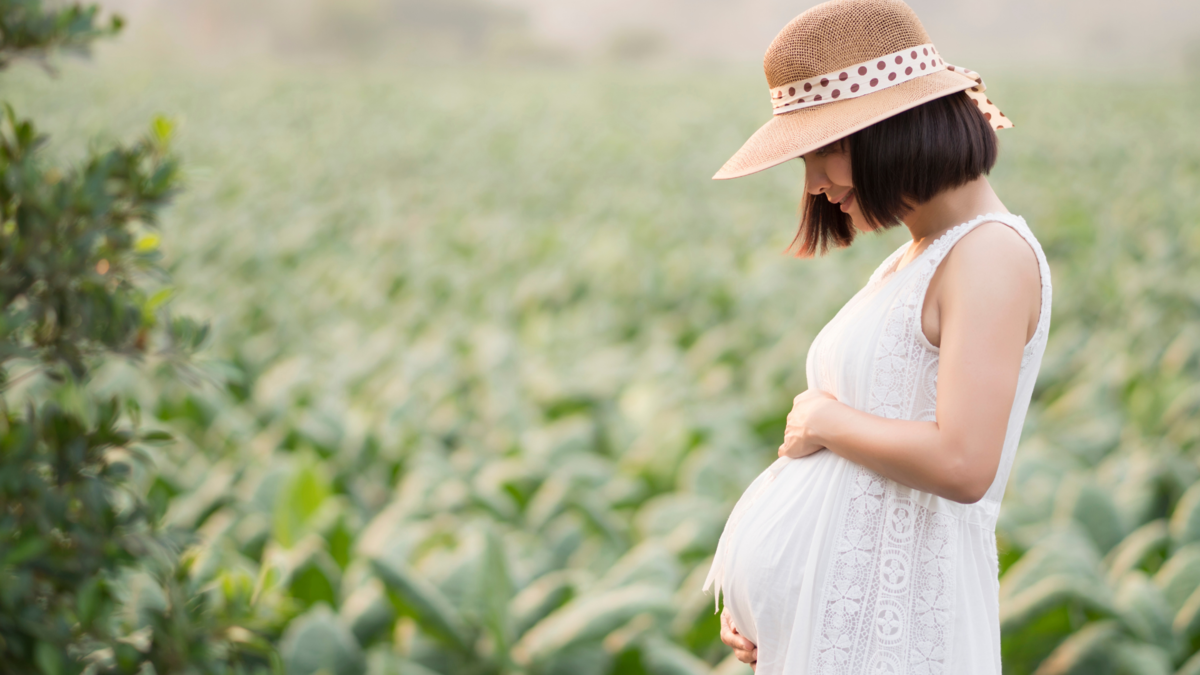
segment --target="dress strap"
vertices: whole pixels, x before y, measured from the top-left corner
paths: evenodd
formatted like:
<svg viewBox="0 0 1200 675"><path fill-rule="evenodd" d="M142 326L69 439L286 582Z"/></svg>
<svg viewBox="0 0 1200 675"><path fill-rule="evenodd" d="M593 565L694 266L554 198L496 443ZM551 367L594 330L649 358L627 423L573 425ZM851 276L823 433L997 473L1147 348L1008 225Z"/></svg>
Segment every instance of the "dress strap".
<svg viewBox="0 0 1200 675"><path fill-rule="evenodd" d="M961 238L981 224L988 222L1002 222L1016 230L1029 241L1023 229L1027 231L1022 218L1013 214L1005 213L990 213L979 215L972 219L951 228L937 238L920 257L930 270L926 273L930 276L953 247Z"/></svg>
<svg viewBox="0 0 1200 675"><path fill-rule="evenodd" d="M1038 262L1041 285L1041 306L1038 323L1035 333L1026 349L1027 357L1031 348L1039 343L1044 343L1048 337L1052 300L1052 287L1050 269L1043 249L1023 218L1006 214L1011 216L1012 222L1004 221L1019 233L1033 249Z"/></svg>
<svg viewBox="0 0 1200 675"><path fill-rule="evenodd" d="M938 267L953 247L961 238L980 225L987 222L1001 222L1016 231L1033 248L1038 264L1041 283L1041 304L1038 323L1034 335L1026 346L1027 354L1036 345L1047 338L1049 326L1051 298L1052 294L1049 267L1043 250L1022 217L1011 213L990 213L980 215L947 231L940 236L916 259L909 264L919 265L915 281L911 288L915 297L920 299L922 305L930 282ZM918 331L920 331L921 311L916 311L915 316Z"/></svg>

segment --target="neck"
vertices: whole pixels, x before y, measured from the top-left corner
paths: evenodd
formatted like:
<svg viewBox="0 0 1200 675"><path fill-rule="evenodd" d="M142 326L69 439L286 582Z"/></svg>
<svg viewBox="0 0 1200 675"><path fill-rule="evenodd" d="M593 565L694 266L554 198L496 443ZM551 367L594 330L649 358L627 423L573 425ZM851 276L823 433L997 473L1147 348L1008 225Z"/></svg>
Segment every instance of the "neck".
<svg viewBox="0 0 1200 675"><path fill-rule="evenodd" d="M915 207L905 214L903 221L909 230L916 245L922 247L954 226L966 222L979 215L996 212L1007 213L1006 209L993 190L985 177L981 176L967 184L941 192L928 201Z"/></svg>

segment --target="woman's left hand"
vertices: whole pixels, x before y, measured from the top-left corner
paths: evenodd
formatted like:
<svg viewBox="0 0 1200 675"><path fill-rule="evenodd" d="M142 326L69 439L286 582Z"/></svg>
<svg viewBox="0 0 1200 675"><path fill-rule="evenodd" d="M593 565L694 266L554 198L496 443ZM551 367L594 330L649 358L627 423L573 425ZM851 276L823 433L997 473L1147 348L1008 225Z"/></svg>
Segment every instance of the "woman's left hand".
<svg viewBox="0 0 1200 675"><path fill-rule="evenodd" d="M792 410L788 415L784 441L778 452L779 457L803 458L825 448L816 438L813 426L831 403L836 403L836 398L824 391L809 389L795 397Z"/></svg>

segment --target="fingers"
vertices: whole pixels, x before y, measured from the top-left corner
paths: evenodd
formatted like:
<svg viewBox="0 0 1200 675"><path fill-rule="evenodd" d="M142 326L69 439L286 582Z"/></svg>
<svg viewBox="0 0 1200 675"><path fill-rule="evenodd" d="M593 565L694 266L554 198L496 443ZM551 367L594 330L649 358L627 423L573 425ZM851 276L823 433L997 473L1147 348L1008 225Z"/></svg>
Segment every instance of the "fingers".
<svg viewBox="0 0 1200 675"><path fill-rule="evenodd" d="M743 636L737 633L735 629L729 629L723 628L721 632L721 641L730 647L736 652L744 652L748 653L757 647Z"/></svg>
<svg viewBox="0 0 1200 675"><path fill-rule="evenodd" d="M804 399L819 398L828 398L836 400L836 397L830 393L817 389L808 389L795 396L793 400L796 403Z"/></svg>
<svg viewBox="0 0 1200 675"><path fill-rule="evenodd" d="M815 390L809 389L796 396L793 400L794 404L798 404L804 401L810 400L814 398L818 398L829 395L819 390Z"/></svg>
<svg viewBox="0 0 1200 675"><path fill-rule="evenodd" d="M790 445L781 446L778 452L778 457L788 457L794 459L806 458L819 451L825 449L823 446L811 444L795 443Z"/></svg>
<svg viewBox="0 0 1200 675"><path fill-rule="evenodd" d="M805 445L801 436L797 434L786 434L784 440L779 448L778 455L780 457L787 456L797 458L807 453L800 452Z"/></svg>
<svg viewBox="0 0 1200 675"><path fill-rule="evenodd" d="M800 436L798 434L786 433L784 439L778 450L778 456L782 457L789 454L797 444L801 442Z"/></svg>
<svg viewBox="0 0 1200 675"><path fill-rule="evenodd" d="M721 618L721 628L720 637L721 641L736 651L742 648L742 638L737 635L736 631L733 627L728 613L723 612Z"/></svg>
<svg viewBox="0 0 1200 675"><path fill-rule="evenodd" d="M728 610L724 610L721 615L721 641L731 647L735 656L739 661L750 665L755 672L758 658L756 645L741 635L733 624Z"/></svg>
<svg viewBox="0 0 1200 675"><path fill-rule="evenodd" d="M736 636L736 630L733 626L731 617L727 610L723 610L721 617L721 640L727 644L730 644L730 640Z"/></svg>
<svg viewBox="0 0 1200 675"><path fill-rule="evenodd" d="M735 649L734 652L735 658L744 663L752 665L756 664L757 660L757 648L750 650L739 650Z"/></svg>
<svg viewBox="0 0 1200 675"><path fill-rule="evenodd" d="M740 634L732 622L733 621L727 611L722 613L721 620L721 632L720 636L723 643L732 648L738 659L746 663L756 660L757 656L756 645Z"/></svg>

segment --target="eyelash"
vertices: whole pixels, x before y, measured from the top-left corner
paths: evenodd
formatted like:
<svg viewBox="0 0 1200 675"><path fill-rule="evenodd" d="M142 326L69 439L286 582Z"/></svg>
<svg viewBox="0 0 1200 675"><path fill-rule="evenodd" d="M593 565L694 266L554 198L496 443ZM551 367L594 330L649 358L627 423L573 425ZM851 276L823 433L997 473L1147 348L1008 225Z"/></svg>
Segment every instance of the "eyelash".
<svg viewBox="0 0 1200 675"><path fill-rule="evenodd" d="M823 157L841 149L843 141L839 140L824 146L815 151L815 155L819 157Z"/></svg>

